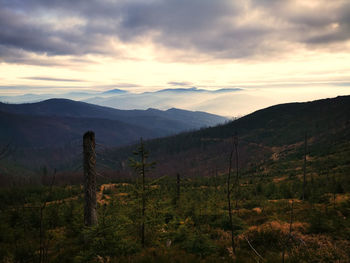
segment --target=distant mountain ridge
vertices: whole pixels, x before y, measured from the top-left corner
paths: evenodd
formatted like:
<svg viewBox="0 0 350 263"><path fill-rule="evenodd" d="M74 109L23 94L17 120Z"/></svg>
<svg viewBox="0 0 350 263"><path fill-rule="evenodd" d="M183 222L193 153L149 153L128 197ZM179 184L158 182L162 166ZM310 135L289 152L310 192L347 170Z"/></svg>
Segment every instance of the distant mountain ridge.
<svg viewBox="0 0 350 263"><path fill-rule="evenodd" d="M189 88L185 87L183 88L167 88L154 91L148 91L141 93L133 93L126 90L117 88L105 91L73 91L65 93L59 94L37 94L31 93L20 95L16 95L0 96L0 102L9 103L32 103L39 102L50 99L58 98L76 100L88 102L94 99L110 98L114 96L125 95L129 95L132 97L136 96L151 95L155 95L161 93L176 93L180 94L193 93L191 94L200 93L206 93L210 94L223 93L229 93L243 90L240 88L225 88L213 90L203 89L195 87L191 87Z"/></svg>
<svg viewBox="0 0 350 263"><path fill-rule="evenodd" d="M0 102L20 104L21 103L34 103L56 98L68 99L72 100L76 100L80 101L89 99L90 98L98 96L102 98L110 97L116 95L127 94L128 92L127 90L119 89L112 89L105 91L73 91L60 94L39 94L29 93L21 95L16 95L0 96Z"/></svg>
<svg viewBox="0 0 350 263"><path fill-rule="evenodd" d="M149 138L156 137L164 135L164 131L157 131L143 127L129 124L116 120L97 118L81 118L71 117L49 116L29 115L0 112L0 120L2 124L0 131L0 142L9 142L16 147L23 148L31 148L35 149L44 148L59 148L74 145L80 145L82 134L89 130L93 130L96 134L98 143L106 145L112 145L114 146L126 144L137 141L140 137Z"/></svg>
<svg viewBox="0 0 350 263"><path fill-rule="evenodd" d="M226 88L214 90L201 89L194 87L190 87L192 88L173 88L163 89L156 91L156 93L169 92L175 92L179 93L184 92L196 92L203 93L201 92L208 93L225 93L239 91L243 89L239 88Z"/></svg>
<svg viewBox="0 0 350 263"><path fill-rule="evenodd" d="M7 103L28 103L39 102L53 98L62 98L85 102L118 109L129 110L138 109L145 110L149 108L156 108L162 110L166 110L170 108L179 108L194 111L200 111L209 112L220 115L232 117L240 115L237 111L242 103L242 99L247 100L248 98L257 109L265 106L265 104L260 107L256 103L256 97L243 98L238 94L244 90L237 88L205 89L194 87L171 87L154 91L150 91L139 93L135 92L131 92L125 89L113 89L105 91L76 91L60 94L27 94L15 96L0 96L0 101ZM245 102L244 105L248 106Z"/></svg>
<svg viewBox="0 0 350 263"><path fill-rule="evenodd" d="M119 89L113 89L111 90L106 91L101 93L104 94L108 94L106 95L113 94L123 94L128 93L127 91Z"/></svg>
<svg viewBox="0 0 350 263"><path fill-rule="evenodd" d="M191 130L214 125L225 122L227 119L223 117L202 112L193 112L176 109L172 109L167 111L162 111L154 109L142 110L121 110L65 99L50 99L39 103L17 104L10 104L0 103L0 118L2 125L0 132L1 141L10 140L11 134L14 140L20 146L24 146L33 147L38 144L41 147L58 145L62 145L74 140L80 139L83 132L90 129L95 130L100 133L99 140L103 143L116 146L126 144L136 140L141 137L150 138L160 137L177 133L182 131ZM47 138L47 133L52 135ZM55 138L56 135L62 139Z"/></svg>

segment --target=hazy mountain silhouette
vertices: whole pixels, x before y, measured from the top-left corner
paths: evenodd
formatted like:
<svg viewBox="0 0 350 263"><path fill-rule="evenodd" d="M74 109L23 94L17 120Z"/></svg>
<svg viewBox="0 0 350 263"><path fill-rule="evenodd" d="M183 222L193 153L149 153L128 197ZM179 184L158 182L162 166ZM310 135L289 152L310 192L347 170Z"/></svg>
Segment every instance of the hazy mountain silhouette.
<svg viewBox="0 0 350 263"><path fill-rule="evenodd" d="M83 101L92 104L126 110L137 109L145 110L149 108L156 108L161 110L165 110L171 108L178 108L197 111L212 112L212 113L231 117L241 115L244 108L248 106L248 112L276 103L276 101L272 101L265 98L264 103L258 103L262 98L250 95L239 94L244 90L237 88L227 88L211 90L194 87L180 87L178 88L167 88L153 91L138 93L132 92L122 89L114 89L102 92L96 90L75 92L71 92L60 94L27 94L16 96L0 96L0 101L7 103L29 103L38 102L53 98L63 98L78 101ZM249 100L249 106L247 103Z"/></svg>
<svg viewBox="0 0 350 263"><path fill-rule="evenodd" d="M219 116L202 112L193 112L176 109L171 109L166 111L162 111L154 109L142 110L120 110L64 99L51 99L39 103L21 104L8 104L0 103L0 120L2 124L0 131L1 141L13 141L17 146L36 147L57 146L66 144L76 140L80 140L81 134L87 130L95 130L101 143L107 144L113 146L120 145L124 145L136 140L141 137L148 138L160 137L176 133L187 130L191 130L223 123L226 119Z"/></svg>

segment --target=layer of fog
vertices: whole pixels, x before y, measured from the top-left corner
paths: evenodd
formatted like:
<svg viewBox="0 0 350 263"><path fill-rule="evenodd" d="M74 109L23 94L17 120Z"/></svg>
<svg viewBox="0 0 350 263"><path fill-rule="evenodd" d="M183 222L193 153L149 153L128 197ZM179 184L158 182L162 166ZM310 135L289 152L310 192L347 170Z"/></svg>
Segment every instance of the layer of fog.
<svg viewBox="0 0 350 263"><path fill-rule="evenodd" d="M208 91L201 89L179 89L163 90L156 92L132 93L131 92L121 93L116 90L112 92L103 93L93 92L88 93L82 92L71 92L59 95L55 94L28 94L20 96L1 96L0 100L4 102L17 103L35 102L55 97L71 99L119 109L143 109L154 108L164 110L171 108L177 108L195 111L203 111L227 117L235 117L242 116L263 108L277 104L292 102L302 102L334 97L341 95L350 95L350 86L324 85L319 85L266 87L246 87L237 90L233 89L214 91Z"/></svg>

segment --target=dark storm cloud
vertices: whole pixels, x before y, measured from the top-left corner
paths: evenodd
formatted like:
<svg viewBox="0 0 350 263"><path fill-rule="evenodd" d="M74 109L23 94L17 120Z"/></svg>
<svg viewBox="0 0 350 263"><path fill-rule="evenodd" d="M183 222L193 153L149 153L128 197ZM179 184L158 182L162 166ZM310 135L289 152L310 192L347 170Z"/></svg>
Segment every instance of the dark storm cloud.
<svg viewBox="0 0 350 263"><path fill-rule="evenodd" d="M121 57L117 45L110 44L121 42L125 44L137 42L147 39L156 46L183 53L192 58L203 56L214 58L244 58L256 56L269 56L274 53L282 53L294 45L302 45L308 48L322 47L326 48L333 43L343 43L350 39L350 4L346 1L337 0L329 2L322 0L314 7L304 7L291 0L282 1L272 0L239 0L235 1L225 0L124 0L117 1L77 0L73 1L63 0L0 0L0 59L10 62L25 60L28 56L27 52L49 56L60 55L69 55L80 56L86 54L100 54ZM80 23L71 23L69 19L77 19ZM173 52L167 52L168 56L173 56Z"/></svg>
<svg viewBox="0 0 350 263"><path fill-rule="evenodd" d="M95 34L87 35L87 28L78 28L76 32L72 32L69 30L60 30L53 28L53 26L43 22L40 23L34 20L34 18L23 13L22 12L18 13L8 9L0 9L0 44L2 47L15 48L36 53L46 53L49 55L71 55L69 54L80 55L86 53L104 53L100 41L104 40L102 35L101 39L97 39ZM58 19L57 24L61 23Z"/></svg>
<svg viewBox="0 0 350 263"><path fill-rule="evenodd" d="M320 45L325 44L337 43L346 41L350 39L350 1L342 6L338 13L334 14L324 14L322 17L327 21L328 19L328 24L323 24L323 27L332 27L333 24L333 30L321 30L313 36L306 38L307 43ZM322 22L320 21L321 26Z"/></svg>

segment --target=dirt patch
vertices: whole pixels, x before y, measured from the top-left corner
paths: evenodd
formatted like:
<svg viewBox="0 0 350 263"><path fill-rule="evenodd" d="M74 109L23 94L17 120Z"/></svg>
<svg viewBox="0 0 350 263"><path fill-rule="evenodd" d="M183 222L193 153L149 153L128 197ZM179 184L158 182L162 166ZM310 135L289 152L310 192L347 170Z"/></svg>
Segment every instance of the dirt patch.
<svg viewBox="0 0 350 263"><path fill-rule="evenodd" d="M289 177L286 176L282 176L282 177L275 178L274 177L273 182L277 183L285 180Z"/></svg>
<svg viewBox="0 0 350 263"><path fill-rule="evenodd" d="M263 211L262 210L260 207L256 207L251 210L255 211L258 215L259 214Z"/></svg>
<svg viewBox="0 0 350 263"><path fill-rule="evenodd" d="M110 197L109 195L105 195L104 196L103 191L107 190L111 190L116 188L118 184L114 184L110 183L109 184L105 184L101 185L100 189L99 190L96 195L97 201L98 203L103 205L104 204L108 204L109 202Z"/></svg>

